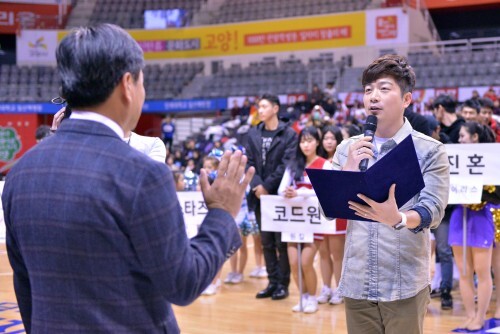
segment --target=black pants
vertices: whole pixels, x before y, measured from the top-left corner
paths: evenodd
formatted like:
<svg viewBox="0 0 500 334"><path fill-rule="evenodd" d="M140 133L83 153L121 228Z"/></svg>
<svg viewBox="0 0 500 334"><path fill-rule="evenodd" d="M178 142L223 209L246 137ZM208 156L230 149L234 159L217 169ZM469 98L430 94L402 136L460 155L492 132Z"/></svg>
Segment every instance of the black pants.
<svg viewBox="0 0 500 334"><path fill-rule="evenodd" d="M260 201L256 208L255 213L258 225L261 232L261 238L264 258L268 275L269 283L272 284L279 284L288 288L290 281L290 268L287 251L287 243L281 242L281 232L267 232L261 230L261 212Z"/></svg>
<svg viewBox="0 0 500 334"><path fill-rule="evenodd" d="M173 138L163 138L163 141L168 151L168 153L172 153Z"/></svg>
<svg viewBox="0 0 500 334"><path fill-rule="evenodd" d="M440 225L435 230L431 230L435 237L436 241L436 257L441 265L441 273L442 279L440 285L441 290L445 289L450 290L452 289L453 277L453 258L452 249L448 242L449 228L450 222L449 220L450 216L445 215Z"/></svg>

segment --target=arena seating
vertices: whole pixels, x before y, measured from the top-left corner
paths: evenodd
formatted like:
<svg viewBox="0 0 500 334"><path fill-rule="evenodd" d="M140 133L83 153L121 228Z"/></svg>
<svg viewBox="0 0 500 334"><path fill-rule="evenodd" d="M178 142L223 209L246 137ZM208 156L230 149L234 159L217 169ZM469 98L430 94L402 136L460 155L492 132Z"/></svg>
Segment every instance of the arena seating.
<svg viewBox="0 0 500 334"><path fill-rule="evenodd" d="M199 10L201 5L206 0L143 0L139 1L135 0L98 0L96 4L89 22L91 24L107 22L116 24L129 29L144 29L144 18L143 16L144 10L167 9L182 9L186 10L187 15L185 19L184 26L188 25L194 14Z"/></svg>
<svg viewBox="0 0 500 334"><path fill-rule="evenodd" d="M30 67L26 66L19 67L14 65L2 65L0 68L0 100L8 102L49 102L52 98L60 95L59 88L60 84L58 75L55 67L43 66L34 66ZM155 64L147 65L144 70L145 84L148 99L168 99L176 97L189 82L194 78L196 74L203 70L203 63L178 63L161 65Z"/></svg>
<svg viewBox="0 0 500 334"><path fill-rule="evenodd" d="M329 57L323 56L309 59L309 63L306 66L300 59L292 58L281 61L277 66L275 57L268 57L258 62L251 62L248 67L243 67L239 64L233 64L227 69L217 73L205 83L200 93L201 96L210 97L220 96L251 95L260 95L266 92L271 92L276 94L297 93L302 93L310 91L311 84L315 82L313 73L326 71L327 81L336 81L344 67L342 62L333 63L333 56Z"/></svg>
<svg viewBox="0 0 500 334"><path fill-rule="evenodd" d="M203 83L196 91L192 92L191 97L256 96L268 91L277 94L288 94L309 92L313 83L319 83L322 87L328 81L336 81L338 91L361 91L361 68L350 68L344 58L334 63L332 54L325 54L310 59L306 65L302 60L293 57L277 62L275 57L267 57L246 66L239 64L233 64L213 75L205 77ZM428 51L410 52L408 57L415 70L417 77L417 88L437 88L450 87L500 85L500 50L491 49L444 52L440 55ZM59 95L59 80L55 68L46 66L28 66L2 65L0 69L0 100L8 102L45 102ZM195 80L196 75L204 70L203 62L185 62L187 63L150 64L145 67L144 71L147 99L170 99L180 97L185 87Z"/></svg>
<svg viewBox="0 0 500 334"><path fill-rule="evenodd" d="M412 52L408 54L409 63L413 66L417 77L416 88L442 88L453 87L500 85L500 48L488 48L476 50L461 50L445 51L441 54L425 51ZM361 91L361 86L360 80L363 68L352 68L345 72L341 78L340 85L344 91Z"/></svg>
<svg viewBox="0 0 500 334"><path fill-rule="evenodd" d="M265 0L240 0L238 1L226 1L220 9L218 14L211 23L224 23L271 19L300 16L325 14L339 12L364 10L371 0L340 0L336 1L326 0L275 0L271 1Z"/></svg>
<svg viewBox="0 0 500 334"><path fill-rule="evenodd" d="M448 52L438 55L428 52L424 52L410 53L408 56L410 64L413 64L417 75L417 88L442 87L473 86L480 86L500 84L500 49L485 49L476 51L462 50Z"/></svg>
<svg viewBox="0 0 500 334"><path fill-rule="evenodd" d="M364 10L371 0L338 0L334 1L328 0L276 0L272 1L264 0L244 0L232 1L226 0L209 20L208 24L215 24L280 18L310 15L316 15L340 12ZM144 25L143 10L164 9L185 9L187 14L185 19L184 26L193 25L192 18L200 9L205 0L146 0L142 1L130 0L101 0L96 2L89 24L105 22L117 24L125 28L134 29L142 29Z"/></svg>

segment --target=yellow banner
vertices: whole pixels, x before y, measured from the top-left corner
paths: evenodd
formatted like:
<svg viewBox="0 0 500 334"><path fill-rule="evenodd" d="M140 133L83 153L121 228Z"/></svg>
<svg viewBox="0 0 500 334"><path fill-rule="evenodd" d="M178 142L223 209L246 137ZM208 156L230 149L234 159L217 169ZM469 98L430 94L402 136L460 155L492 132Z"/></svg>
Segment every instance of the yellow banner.
<svg viewBox="0 0 500 334"><path fill-rule="evenodd" d="M337 14L287 19L261 21L245 23L194 27L178 29L152 30L129 30L130 34L136 39L143 49L147 59L184 58L239 55L315 49L335 48L365 45L365 12L352 12L345 14ZM59 41L64 35L68 32L59 32Z"/></svg>

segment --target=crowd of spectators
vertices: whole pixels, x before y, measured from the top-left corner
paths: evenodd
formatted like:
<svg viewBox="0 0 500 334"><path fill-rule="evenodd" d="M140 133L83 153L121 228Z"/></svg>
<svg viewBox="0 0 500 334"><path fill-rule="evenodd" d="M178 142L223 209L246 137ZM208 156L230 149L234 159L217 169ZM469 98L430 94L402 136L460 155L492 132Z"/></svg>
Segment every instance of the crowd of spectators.
<svg viewBox="0 0 500 334"><path fill-rule="evenodd" d="M257 103L259 97L246 97L240 105L235 99L229 109L220 115L213 124L200 133L191 137L176 146L172 144L173 130L163 139L167 145L167 164L174 170L179 170L191 172L198 174L202 166L203 157L207 156L213 149L219 149L226 150L235 147L244 147L247 140L246 136L250 127L259 124ZM316 84L306 100L299 101L292 105L282 105L279 114L280 119L286 122L298 133L304 128L311 125L320 128L329 125L335 125L341 129L343 137L347 138L362 133L363 128L367 115L361 101L357 101L347 104L338 97L334 86L335 82L331 82L322 90ZM462 103L453 102L457 116L466 120L474 120L489 126L500 142L500 126L498 122L500 115L499 98L492 87L481 97L477 91L473 91L472 96ZM431 127L436 98L431 98L426 103L410 105L405 112L405 116L415 129L429 136L432 134ZM472 118L468 115L466 106L472 103L477 107L476 117ZM175 129L175 121L169 114L166 119L170 129ZM165 121L161 124L164 130L167 123ZM441 136L447 136L441 130Z"/></svg>

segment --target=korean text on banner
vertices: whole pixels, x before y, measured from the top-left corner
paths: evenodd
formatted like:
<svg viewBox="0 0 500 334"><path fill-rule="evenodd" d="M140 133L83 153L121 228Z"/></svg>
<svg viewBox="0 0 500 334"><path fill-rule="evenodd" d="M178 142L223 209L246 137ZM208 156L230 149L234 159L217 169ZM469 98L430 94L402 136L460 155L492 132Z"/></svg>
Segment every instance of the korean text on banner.
<svg viewBox="0 0 500 334"><path fill-rule="evenodd" d="M479 203L481 198L483 184L486 185L500 185L500 175L498 172L500 169L500 159L497 154L500 150L500 144L496 143L489 143L487 144L447 144L446 149L450 166L450 183L449 204L470 204Z"/></svg>
<svg viewBox="0 0 500 334"><path fill-rule="evenodd" d="M288 19L270 20L255 22L194 27L176 29L154 30L129 30L132 37L136 39L143 49L146 59L187 58L267 53L359 46L365 45L365 12L353 12L351 13L323 15L319 16ZM60 32L58 36L60 41L68 32Z"/></svg>
<svg viewBox="0 0 500 334"><path fill-rule="evenodd" d="M388 8L384 9L370 10L366 11L366 45L378 45L401 44L409 43L409 19L407 13L401 8Z"/></svg>
<svg viewBox="0 0 500 334"><path fill-rule="evenodd" d="M200 227L208 212L208 209L205 204L202 192L177 192L178 199L182 210L186 227L186 231L189 238L196 236Z"/></svg>
<svg viewBox="0 0 500 334"><path fill-rule="evenodd" d="M281 196L271 195L262 195L261 199L262 231L286 232L299 233L315 233L332 234L336 232L335 227L335 220L327 220L320 214L319 203L316 197L304 197L300 196L293 198L285 198Z"/></svg>

